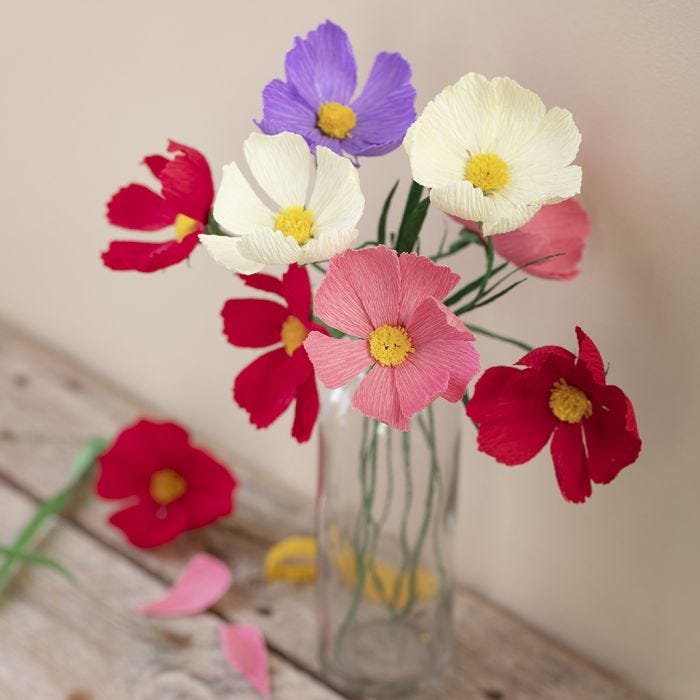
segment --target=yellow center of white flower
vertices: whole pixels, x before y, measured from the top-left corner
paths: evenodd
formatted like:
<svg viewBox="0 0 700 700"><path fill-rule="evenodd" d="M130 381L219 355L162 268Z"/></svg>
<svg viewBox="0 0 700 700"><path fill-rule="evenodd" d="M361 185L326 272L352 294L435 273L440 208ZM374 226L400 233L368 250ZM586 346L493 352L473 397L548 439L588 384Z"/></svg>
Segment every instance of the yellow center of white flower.
<svg viewBox="0 0 700 700"><path fill-rule="evenodd" d="M194 232L199 223L194 219L184 214L178 213L174 222L175 232L175 237L178 243L183 241L182 240L187 236Z"/></svg>
<svg viewBox="0 0 700 700"><path fill-rule="evenodd" d="M159 505L166 506L180 498L187 490L187 483L183 477L175 471L168 468L155 471L151 477L149 489L150 495Z"/></svg>
<svg viewBox="0 0 700 700"><path fill-rule="evenodd" d="M467 164L465 170L465 179L471 182L475 187L480 189L486 194L490 194L496 192L509 183L509 171L508 166L498 155L491 153L481 153L472 157Z"/></svg>
<svg viewBox="0 0 700 700"><path fill-rule="evenodd" d="M589 418L592 413L592 405L590 400L582 390L575 386L569 385L564 379L560 379L554 383L550 395L549 402L549 406L555 417L561 421L573 424L579 423L584 418Z"/></svg>
<svg viewBox="0 0 700 700"><path fill-rule="evenodd" d="M409 354L415 352L411 339L404 327L385 324L372 331L369 336L369 346L372 357L382 366L395 366L404 362Z"/></svg>
<svg viewBox="0 0 700 700"><path fill-rule="evenodd" d="M320 105L318 113L318 119L317 123L320 130L325 134L334 138L343 139L347 137L350 130L356 126L357 120L355 112L348 106L335 102L327 102Z"/></svg>
<svg viewBox="0 0 700 700"><path fill-rule="evenodd" d="M288 356L290 356L302 345L308 334L308 330L301 320L295 316L291 315L284 321L281 330L281 341Z"/></svg>
<svg viewBox="0 0 700 700"><path fill-rule="evenodd" d="M311 211L307 210L302 206L295 206L297 205L281 209L277 214L275 221L275 229L281 232L286 236L292 237L301 245L307 242L311 236L311 231L313 223L313 215Z"/></svg>

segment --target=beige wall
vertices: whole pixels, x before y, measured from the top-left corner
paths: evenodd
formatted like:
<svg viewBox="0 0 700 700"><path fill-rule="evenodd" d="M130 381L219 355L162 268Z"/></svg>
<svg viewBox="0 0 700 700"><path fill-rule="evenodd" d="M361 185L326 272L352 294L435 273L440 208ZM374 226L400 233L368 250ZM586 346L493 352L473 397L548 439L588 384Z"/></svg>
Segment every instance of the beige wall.
<svg viewBox="0 0 700 700"><path fill-rule="evenodd" d="M304 33L328 15L350 30L364 74L378 49L399 50L413 62L420 105L467 70L512 77L542 95L547 104L570 107L583 134L584 201L595 225L580 279L572 283L527 282L516 295L479 315L478 323L539 343L574 344L573 325L579 322L598 342L611 366L611 378L634 398L645 444L642 459L583 507L564 504L556 488L548 456L510 471L474 453L472 431L461 486L459 568L463 581L663 699L692 700L700 697L700 613L698 413L698 237L699 6L693 1L632 1L425 2L421 1L159 2L10 2L2 2L0 171L1 223L0 313L140 394L207 437L223 441L288 482L312 490L316 451L287 441L288 419L269 433L255 432L229 398L232 377L254 353L234 350L223 341L218 313L224 299L242 293L241 285L197 251L190 266L148 276L109 273L97 257L112 235L102 216L107 196L125 181L145 176L137 161L172 137L203 149L215 167L241 155L241 143L261 112L259 92L267 80L282 74L282 60L294 34ZM364 222L370 231L385 192L398 174L407 182L407 158L399 152L363 165L360 176L369 202ZM483 341L485 363L513 362L517 352ZM431 229L438 235L443 224L436 218Z"/></svg>

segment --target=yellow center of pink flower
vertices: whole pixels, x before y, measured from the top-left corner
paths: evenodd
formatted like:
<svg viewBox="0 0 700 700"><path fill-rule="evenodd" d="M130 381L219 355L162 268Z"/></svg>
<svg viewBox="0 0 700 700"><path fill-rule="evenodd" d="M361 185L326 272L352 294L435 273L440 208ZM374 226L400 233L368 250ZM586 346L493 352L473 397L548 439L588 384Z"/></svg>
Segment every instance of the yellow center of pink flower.
<svg viewBox="0 0 700 700"><path fill-rule="evenodd" d="M199 223L194 219L184 214L180 213L176 217L174 225L175 229L175 237L178 243L183 241L182 240L187 236L194 232L194 230L198 227Z"/></svg>
<svg viewBox="0 0 700 700"><path fill-rule="evenodd" d="M317 124L319 129L325 134L334 138L343 139L349 136L349 131L356 126L357 120L355 112L348 106L335 102L327 102L320 105L318 113L318 119Z"/></svg>
<svg viewBox="0 0 700 700"><path fill-rule="evenodd" d="M573 424L579 423L584 418L589 418L592 413L592 405L590 400L582 390L575 386L569 385L564 379L560 379L554 383L550 395L549 402L549 406L555 417L561 421Z"/></svg>
<svg viewBox="0 0 700 700"><path fill-rule="evenodd" d="M301 245L307 242L311 236L311 231L313 223L313 213L302 206L291 206L279 210L275 220L275 229L281 232L286 236L294 238Z"/></svg>
<svg viewBox="0 0 700 700"><path fill-rule="evenodd" d="M475 187L480 189L486 194L490 194L496 192L509 183L509 170L508 166L498 155L491 153L481 153L472 157L467 164L465 170L465 179L471 182Z"/></svg>
<svg viewBox="0 0 700 700"><path fill-rule="evenodd" d="M395 366L404 362L409 354L415 352L411 339L404 327L385 324L372 331L369 336L369 347L371 356L382 366Z"/></svg>
<svg viewBox="0 0 700 700"><path fill-rule="evenodd" d="M161 506L166 506L183 496L187 489L187 483L183 477L171 468L166 468L154 472L150 481L149 491L152 498Z"/></svg>
<svg viewBox="0 0 700 700"><path fill-rule="evenodd" d="M281 341L288 356L290 356L301 346L308 335L308 330L301 320L295 316L291 315L284 321L281 330Z"/></svg>

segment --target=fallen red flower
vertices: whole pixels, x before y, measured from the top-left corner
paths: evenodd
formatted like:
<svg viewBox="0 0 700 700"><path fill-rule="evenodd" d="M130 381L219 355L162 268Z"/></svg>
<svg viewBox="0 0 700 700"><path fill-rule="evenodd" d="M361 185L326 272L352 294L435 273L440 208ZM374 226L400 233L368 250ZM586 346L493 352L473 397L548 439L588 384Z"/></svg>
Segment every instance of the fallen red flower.
<svg viewBox="0 0 700 700"><path fill-rule="evenodd" d="M602 485L611 482L622 469L637 460L641 445L633 408L629 399L617 386L607 385L603 361L595 344L578 326L576 330L579 346L578 358L560 346L545 346L532 351L515 363L525 368L501 366L488 369L476 384L474 395L467 405L467 414L478 426L478 448L505 465L521 465L540 452L552 435L551 451L558 483L565 500L582 503L591 493L591 481Z"/></svg>
<svg viewBox="0 0 700 700"><path fill-rule="evenodd" d="M129 229L150 232L174 225L174 239L157 243L137 241L113 241L101 257L105 265L114 270L134 270L142 272L152 272L175 264L187 259L198 243L198 234L204 231L214 197L213 183L210 168L204 156L197 150L169 140L168 152L177 154L170 159L159 155L146 156L143 162L161 183L161 195L140 184L132 183L121 189L112 197L107 206L107 218L113 225Z"/></svg>
<svg viewBox="0 0 700 700"><path fill-rule="evenodd" d="M112 446L99 457L99 475L96 487L97 494L104 499L128 500L128 505L111 516L109 522L123 531L130 542L137 547L148 548L159 546L174 539L184 532L203 527L233 512L233 493L237 485L236 480L226 467L215 460L206 452L191 445L188 434L182 427L170 422L158 423L143 419L119 433Z"/></svg>

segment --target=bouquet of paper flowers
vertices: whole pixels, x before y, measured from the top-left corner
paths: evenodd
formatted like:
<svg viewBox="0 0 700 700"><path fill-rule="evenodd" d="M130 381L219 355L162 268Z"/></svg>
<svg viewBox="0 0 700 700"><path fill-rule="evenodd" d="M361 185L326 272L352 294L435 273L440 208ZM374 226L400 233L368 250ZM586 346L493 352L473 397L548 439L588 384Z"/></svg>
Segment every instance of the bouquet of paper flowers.
<svg viewBox="0 0 700 700"><path fill-rule="evenodd" d="M378 53L364 86L358 94L355 57L344 29L328 21L295 42L285 59L285 80L272 80L262 91L263 117L243 144L244 162L225 164L216 195L208 160L194 148L170 141L167 156L148 155L143 162L160 184L160 192L135 183L120 189L108 203L108 220L116 226L148 232L167 228L172 234L165 242L113 241L102 257L110 269L152 272L185 261L200 244L213 259L265 297L227 300L222 311L224 336L236 347L269 348L234 379L233 398L258 429L268 427L294 403L293 437L301 443L310 439L319 415L319 383L329 389L328 432L321 441L326 480L319 523L320 577L330 570L348 591L345 605L326 574L325 590L342 612L325 616L326 656L332 671L344 672L339 657L350 654L355 665L344 675L375 684L395 666L425 674L421 653L447 632L422 626L417 651L393 652L397 625L409 626L431 600L443 627L448 624L450 576L440 533L449 514L453 477L445 474L443 449L453 438L442 436L432 406L463 403L457 427L474 422L479 449L506 465L526 463L549 443L558 485L566 501L583 502L591 495L591 483L606 484L637 458L641 446L631 403L623 391L607 382L607 371L595 343L577 327L578 354L552 344L537 348L469 323L469 314L513 291L527 274L561 281L575 277L590 223L574 196L581 192L581 168L573 164L582 138L569 111L557 107L547 110L539 97L512 80L468 73L436 95L416 117L410 64L398 53ZM398 182L388 191L377 225L363 221L362 158L379 157L403 146L413 180L396 227L388 225ZM481 369L476 333L499 339L527 351L514 365L488 368L470 389ZM483 273L465 281L443 262L466 249L476 250L484 259ZM355 504L338 504L329 487L328 460L357 484ZM379 629L371 613L365 638L352 632L367 601L386 610L394 632ZM160 506L168 508L187 492L186 484L174 471L159 481ZM441 238L423 227L430 207L443 211L450 226ZM378 541L386 529L401 543L395 564ZM371 663L358 652L371 636L384 650ZM393 475L393 452L405 470L402 490ZM413 433L421 435L425 458L412 445ZM432 649L425 658L428 669L441 662ZM309 269L324 276L313 293ZM434 540L431 560L424 555L426 538ZM423 511L412 499L415 493L426 499Z"/></svg>

